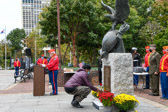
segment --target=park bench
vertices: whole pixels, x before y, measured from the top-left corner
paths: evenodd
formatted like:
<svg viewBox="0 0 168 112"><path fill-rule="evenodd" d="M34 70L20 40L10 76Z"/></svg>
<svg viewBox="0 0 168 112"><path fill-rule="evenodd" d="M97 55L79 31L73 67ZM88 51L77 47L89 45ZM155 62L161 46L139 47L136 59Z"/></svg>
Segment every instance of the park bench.
<svg viewBox="0 0 168 112"><path fill-rule="evenodd" d="M20 77L20 80L26 82L26 79L30 79L33 78L33 75L31 70L29 69L22 69L20 70L18 75L16 75L16 71L14 74L15 82L16 83L18 77Z"/></svg>

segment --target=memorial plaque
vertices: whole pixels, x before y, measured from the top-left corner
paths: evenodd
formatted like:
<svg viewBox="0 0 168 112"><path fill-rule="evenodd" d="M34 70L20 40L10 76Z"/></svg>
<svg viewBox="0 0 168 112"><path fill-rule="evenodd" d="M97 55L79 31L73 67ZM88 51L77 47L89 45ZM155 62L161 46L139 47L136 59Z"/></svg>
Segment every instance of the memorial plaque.
<svg viewBox="0 0 168 112"><path fill-rule="evenodd" d="M104 66L104 89L105 91L109 91L110 93L111 89L111 66Z"/></svg>
<svg viewBox="0 0 168 112"><path fill-rule="evenodd" d="M43 67L38 66L34 66L34 75L33 90L33 95L36 96L44 96L45 92L45 71Z"/></svg>

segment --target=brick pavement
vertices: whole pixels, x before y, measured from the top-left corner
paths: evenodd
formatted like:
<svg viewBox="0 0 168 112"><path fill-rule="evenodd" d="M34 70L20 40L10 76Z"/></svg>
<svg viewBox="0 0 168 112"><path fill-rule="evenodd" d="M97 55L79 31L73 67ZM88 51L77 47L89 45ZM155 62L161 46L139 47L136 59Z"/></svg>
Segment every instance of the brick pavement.
<svg viewBox="0 0 168 112"><path fill-rule="evenodd" d="M135 95L139 96L139 97L142 97L144 98L161 104L166 106L168 106L168 100L165 100L160 98L161 97L161 90L160 90L160 96L151 96L151 95L148 95L152 91L148 89L143 89L142 91L141 89L134 89L135 90L134 93L135 93ZM161 89L161 88L160 88Z"/></svg>
<svg viewBox="0 0 168 112"><path fill-rule="evenodd" d="M11 94L26 93L32 93L33 91L33 79L26 79L26 82L22 81L24 82L19 81L20 78L17 79L19 80L15 83L14 84L14 80L13 76L14 70L9 71L8 69L8 71L4 72L6 71L0 71L0 75L2 79L2 74L3 74L7 75L7 73L9 77L8 77L5 79L3 80L10 79L9 83L10 81L10 83L4 86L3 84L1 88L3 89L0 89L0 94ZM98 85L98 79L97 72L93 71L92 72L92 76L91 74L89 78L94 85ZM49 80L48 75L47 73L45 76L45 92L51 92L52 90L52 89L51 85L48 84ZM58 77L58 86L64 86L64 80L60 78L64 78L62 72L62 70ZM58 91L61 92L65 91L64 90L64 88L62 87L58 87ZM1 82L0 84L1 86Z"/></svg>
<svg viewBox="0 0 168 112"><path fill-rule="evenodd" d="M0 90L0 94L12 94L27 93L33 93L33 79L26 79L26 82L22 81L21 83L21 81L17 81L16 84L13 84L7 88L3 90ZM51 92L52 90L52 89L51 85L48 84L49 80L48 82L49 78L48 80L48 75L45 75L45 92ZM58 91L61 92L65 91L64 90L64 88L60 87L58 87ZM14 82L14 79L13 80Z"/></svg>

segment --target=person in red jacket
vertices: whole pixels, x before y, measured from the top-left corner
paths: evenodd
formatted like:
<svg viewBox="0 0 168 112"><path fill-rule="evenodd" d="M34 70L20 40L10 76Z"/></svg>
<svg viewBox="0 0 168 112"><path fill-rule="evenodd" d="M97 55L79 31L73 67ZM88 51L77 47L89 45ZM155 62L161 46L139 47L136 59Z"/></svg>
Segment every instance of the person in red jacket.
<svg viewBox="0 0 168 112"><path fill-rule="evenodd" d="M17 76L19 73L20 62L17 57L15 61L14 60L15 73Z"/></svg>
<svg viewBox="0 0 168 112"><path fill-rule="evenodd" d="M49 94L52 95L57 95L58 93L57 82L57 78L59 67L58 68L59 63L59 59L55 52L55 49L52 49L48 51L50 54L50 58L51 56L49 63L47 65L43 64L42 63L42 67L47 67L49 71L49 76L51 81L52 87L53 92Z"/></svg>
<svg viewBox="0 0 168 112"><path fill-rule="evenodd" d="M43 64L47 65L48 63L47 59L44 58L44 54L43 54L40 56L42 57L37 60L37 65L39 65Z"/></svg>
<svg viewBox="0 0 168 112"><path fill-rule="evenodd" d="M164 54L161 59L160 62L160 68L159 66L160 72L160 77L161 83L162 95L161 99L165 99L168 100L168 46L164 46L163 49L163 54Z"/></svg>
<svg viewBox="0 0 168 112"><path fill-rule="evenodd" d="M144 67L146 67L146 72L149 72L149 60L151 52L150 54L149 49L151 47L147 46L145 47L146 51L145 59L145 63ZM149 89L150 87L150 82L149 75L150 74L146 75L146 87L143 89Z"/></svg>

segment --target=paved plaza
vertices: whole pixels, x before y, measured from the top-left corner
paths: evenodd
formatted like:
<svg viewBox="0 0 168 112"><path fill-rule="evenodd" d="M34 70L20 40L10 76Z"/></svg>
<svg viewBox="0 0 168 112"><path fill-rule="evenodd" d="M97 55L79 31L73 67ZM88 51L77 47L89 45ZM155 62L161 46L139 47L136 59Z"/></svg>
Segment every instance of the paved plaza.
<svg viewBox="0 0 168 112"><path fill-rule="evenodd" d="M60 90L59 94L55 96L49 96L49 92L51 89L51 87L47 85L48 88L45 94L45 96L38 96L34 97L32 93L33 88L28 91L22 91L15 87L21 87L18 85L27 84L28 89L29 88L32 88L32 85L33 81L27 81L26 83L22 82L17 82L15 85L14 81L13 74L14 71L0 71L0 112L103 112L103 110L99 110L95 109L92 105L92 101L95 100L93 96L91 95L88 96L85 100L81 102L81 105L85 107L82 109L73 108L71 105L72 96L65 93L62 87L58 89ZM168 112L168 107L150 100L137 96L135 96L140 102L139 106L135 109L139 112ZM16 89L20 92L10 92L11 89L12 91L14 87ZM4 91L8 91L7 93Z"/></svg>

